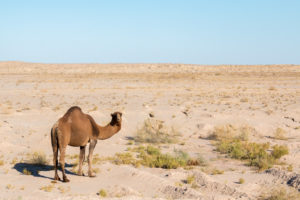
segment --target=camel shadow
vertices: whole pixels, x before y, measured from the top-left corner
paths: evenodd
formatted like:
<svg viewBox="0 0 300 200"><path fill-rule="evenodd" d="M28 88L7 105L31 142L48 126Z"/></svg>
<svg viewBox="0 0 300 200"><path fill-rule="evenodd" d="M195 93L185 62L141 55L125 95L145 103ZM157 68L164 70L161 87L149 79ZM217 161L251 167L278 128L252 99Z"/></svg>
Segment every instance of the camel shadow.
<svg viewBox="0 0 300 200"><path fill-rule="evenodd" d="M52 177L48 177L40 174L39 172L44 171L49 171L54 170L53 166L51 165L41 165L29 163L16 163L13 168L19 172L24 175L31 175L35 177L45 178L53 180L53 178ZM75 166L72 164L67 164L66 162L65 166L65 170L66 174L76 175L78 175L72 172L67 169L66 168ZM60 166L59 169L61 172Z"/></svg>

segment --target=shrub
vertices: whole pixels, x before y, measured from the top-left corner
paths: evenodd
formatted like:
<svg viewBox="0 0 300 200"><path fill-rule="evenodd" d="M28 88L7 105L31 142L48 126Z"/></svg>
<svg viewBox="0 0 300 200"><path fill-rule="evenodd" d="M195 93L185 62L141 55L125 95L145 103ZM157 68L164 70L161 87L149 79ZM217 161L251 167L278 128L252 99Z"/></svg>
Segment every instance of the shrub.
<svg viewBox="0 0 300 200"><path fill-rule="evenodd" d="M276 159L278 159L285 155L287 155L289 152L287 147L282 145L277 145L273 146L272 156Z"/></svg>
<svg viewBox="0 0 300 200"><path fill-rule="evenodd" d="M138 143L151 143L155 144L164 143L174 143L178 142L177 137L181 134L172 127L169 127L165 126L163 121L157 120L152 118L148 118L150 119L145 120L143 126L139 129L138 129L135 138L134 136L134 141Z"/></svg>
<svg viewBox="0 0 300 200"><path fill-rule="evenodd" d="M170 169L175 169L179 167L183 167L187 166L196 165L200 164L200 161L195 162L196 159L191 159L187 153L179 150L175 150L173 155L166 153L168 154L163 154L159 149L150 145L146 147L142 146L133 149L132 151L137 152L139 161L136 163L138 163L145 166L152 167Z"/></svg>
<svg viewBox="0 0 300 200"><path fill-rule="evenodd" d="M107 194L105 190L103 189L101 189L98 194L99 196L103 197L107 197Z"/></svg>
<svg viewBox="0 0 300 200"><path fill-rule="evenodd" d="M283 140L287 140L286 133L286 131L280 128L277 128L274 134L274 138L276 139Z"/></svg>
<svg viewBox="0 0 300 200"><path fill-rule="evenodd" d="M238 139L242 141L247 141L250 133L255 131L254 129L248 126L244 126L236 127L230 124L225 124L227 125L223 125L217 126L215 127L212 133L208 138L210 139L219 140L225 140Z"/></svg>
<svg viewBox="0 0 300 200"><path fill-rule="evenodd" d="M288 171L291 172L293 171L293 165L290 164L287 168Z"/></svg>
<svg viewBox="0 0 300 200"><path fill-rule="evenodd" d="M249 165L249 166L253 166L258 167L259 170L264 170L269 168L272 167L276 160L283 156L284 155L288 154L288 148L285 146L280 146L276 145L272 147L272 153L270 154L266 151L270 148L270 144L268 143L258 144L260 143L251 143L246 141L242 141L238 139L228 139L226 140L221 140L216 144L217 148L216 150L220 152L221 153L229 155L229 157L236 159L243 160L247 160Z"/></svg>
<svg viewBox="0 0 300 200"><path fill-rule="evenodd" d="M32 172L28 170L25 168L24 168L22 172L23 172L24 175L31 175L32 173Z"/></svg>
<svg viewBox="0 0 300 200"><path fill-rule="evenodd" d="M48 163L45 153L41 152L34 152L31 156L30 161L28 161L32 164L39 165L46 165Z"/></svg>
<svg viewBox="0 0 300 200"><path fill-rule="evenodd" d="M118 165L123 164L129 164L136 165L137 161L133 156L132 154L127 152L128 153L116 153L114 159L113 158L113 163Z"/></svg>
<svg viewBox="0 0 300 200"><path fill-rule="evenodd" d="M223 174L224 172L225 171L221 170L214 168L211 173L213 175Z"/></svg>
<svg viewBox="0 0 300 200"><path fill-rule="evenodd" d="M188 176L186 180L187 185L188 184L192 184L195 180L195 176Z"/></svg>
<svg viewBox="0 0 300 200"><path fill-rule="evenodd" d="M196 158L191 158L187 161L187 165L192 166L207 166L208 164L206 160L200 155Z"/></svg>
<svg viewBox="0 0 300 200"><path fill-rule="evenodd" d="M246 181L242 178L239 179L239 184L242 184Z"/></svg>

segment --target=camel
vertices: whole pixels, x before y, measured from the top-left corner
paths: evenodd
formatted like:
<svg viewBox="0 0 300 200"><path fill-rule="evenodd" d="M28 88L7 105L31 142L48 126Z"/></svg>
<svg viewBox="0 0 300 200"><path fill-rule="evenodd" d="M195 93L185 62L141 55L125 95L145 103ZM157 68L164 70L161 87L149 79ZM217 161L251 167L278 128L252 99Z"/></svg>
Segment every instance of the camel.
<svg viewBox="0 0 300 200"><path fill-rule="evenodd" d="M82 170L82 166L85 156L85 150L88 143L89 143L88 166L88 177L94 177L92 170L92 160L93 152L98 140L103 140L107 139L111 137L120 131L121 127L122 119L122 113L118 112L111 113L112 121L103 127L97 124L93 118L89 115L82 112L81 108L77 106L73 106L54 124L51 130L51 140L53 152L53 161L55 173L54 180L61 180L57 173L58 163L58 149L60 152L59 164L61 166L63 178L63 182L69 182L65 172L65 158L66 148L68 145L76 147L80 147L78 176L84 176Z"/></svg>

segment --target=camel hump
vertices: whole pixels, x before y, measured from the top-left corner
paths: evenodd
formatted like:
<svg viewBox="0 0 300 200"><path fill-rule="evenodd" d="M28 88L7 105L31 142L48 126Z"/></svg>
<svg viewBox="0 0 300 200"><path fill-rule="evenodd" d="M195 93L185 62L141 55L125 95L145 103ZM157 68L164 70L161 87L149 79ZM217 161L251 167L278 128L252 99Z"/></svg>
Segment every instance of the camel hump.
<svg viewBox="0 0 300 200"><path fill-rule="evenodd" d="M77 110L81 112L82 112L81 108L77 106L72 106L72 107L68 109L69 110L65 113L64 117L68 117L73 111Z"/></svg>
<svg viewBox="0 0 300 200"><path fill-rule="evenodd" d="M87 117L91 123L93 131L93 136L97 138L98 138L99 134L99 131L98 126L92 116L91 116L87 114L86 115Z"/></svg>

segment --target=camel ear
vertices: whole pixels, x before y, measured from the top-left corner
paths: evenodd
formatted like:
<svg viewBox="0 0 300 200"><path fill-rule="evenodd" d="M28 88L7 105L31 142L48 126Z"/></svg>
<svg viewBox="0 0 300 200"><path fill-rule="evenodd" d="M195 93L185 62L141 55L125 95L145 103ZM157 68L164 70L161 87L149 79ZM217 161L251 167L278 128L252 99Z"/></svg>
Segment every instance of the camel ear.
<svg viewBox="0 0 300 200"><path fill-rule="evenodd" d="M114 115L112 112L111 114L112 118Z"/></svg>

